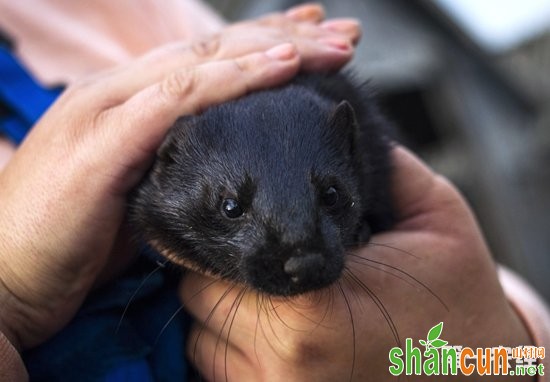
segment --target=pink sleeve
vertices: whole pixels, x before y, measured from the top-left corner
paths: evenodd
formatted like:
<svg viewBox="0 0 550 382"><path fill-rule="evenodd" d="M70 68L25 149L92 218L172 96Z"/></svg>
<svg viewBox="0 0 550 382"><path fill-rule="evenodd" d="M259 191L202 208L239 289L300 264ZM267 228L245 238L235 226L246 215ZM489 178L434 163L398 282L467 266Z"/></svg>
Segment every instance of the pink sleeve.
<svg viewBox="0 0 550 382"><path fill-rule="evenodd" d="M20 382L24 381L28 381L28 375L19 354L4 335L0 331L0 381Z"/></svg>
<svg viewBox="0 0 550 382"><path fill-rule="evenodd" d="M515 273L502 266L498 266L498 273L500 282L508 300L520 317L524 323L532 337L535 346L539 347L543 347L548 351L550 348L550 310L543 300L534 289ZM538 377L538 382L550 382L547 372L545 375Z"/></svg>

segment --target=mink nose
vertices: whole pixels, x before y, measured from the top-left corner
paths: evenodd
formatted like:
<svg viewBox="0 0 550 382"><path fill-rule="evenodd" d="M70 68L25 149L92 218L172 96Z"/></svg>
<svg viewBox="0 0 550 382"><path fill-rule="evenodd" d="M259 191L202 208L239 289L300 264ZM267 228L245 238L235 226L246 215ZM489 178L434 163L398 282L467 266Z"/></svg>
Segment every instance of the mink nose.
<svg viewBox="0 0 550 382"><path fill-rule="evenodd" d="M290 276L292 282L296 284L301 284L308 283L310 279L315 279L321 272L325 265L325 259L323 255L319 253L310 253L293 256L289 258L284 264L284 272Z"/></svg>

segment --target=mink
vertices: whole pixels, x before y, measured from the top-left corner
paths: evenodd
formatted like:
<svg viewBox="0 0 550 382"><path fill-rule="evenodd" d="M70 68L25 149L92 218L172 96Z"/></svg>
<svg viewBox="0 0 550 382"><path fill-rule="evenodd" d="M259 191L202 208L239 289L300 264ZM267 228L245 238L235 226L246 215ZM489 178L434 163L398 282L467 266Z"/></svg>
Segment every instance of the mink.
<svg viewBox="0 0 550 382"><path fill-rule="evenodd" d="M381 113L369 84L360 84L347 73L300 75L287 85L253 93L239 99L209 108L199 115L181 117L174 123L158 151L156 160L148 173L129 198L129 218L139 237L173 262L207 274L241 283L269 295L290 296L316 290L328 286L340 278L343 272L348 251L368 242L372 234L390 228L395 218L389 187L391 164L389 154L392 138L390 125Z"/></svg>

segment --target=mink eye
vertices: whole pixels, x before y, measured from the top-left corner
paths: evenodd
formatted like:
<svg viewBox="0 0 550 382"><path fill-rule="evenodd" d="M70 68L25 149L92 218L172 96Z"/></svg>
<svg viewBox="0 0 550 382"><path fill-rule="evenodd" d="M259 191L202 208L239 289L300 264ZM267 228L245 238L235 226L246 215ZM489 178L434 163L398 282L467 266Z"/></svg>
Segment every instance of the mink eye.
<svg viewBox="0 0 550 382"><path fill-rule="evenodd" d="M229 199L224 199L222 203L222 210L225 215L229 218L234 219L239 217L243 215L244 211L243 210L239 204L235 199L231 199L227 198Z"/></svg>
<svg viewBox="0 0 550 382"><path fill-rule="evenodd" d="M330 186L325 190L321 196L322 203L326 206L331 207L335 205L338 201L339 197L338 192L334 186Z"/></svg>

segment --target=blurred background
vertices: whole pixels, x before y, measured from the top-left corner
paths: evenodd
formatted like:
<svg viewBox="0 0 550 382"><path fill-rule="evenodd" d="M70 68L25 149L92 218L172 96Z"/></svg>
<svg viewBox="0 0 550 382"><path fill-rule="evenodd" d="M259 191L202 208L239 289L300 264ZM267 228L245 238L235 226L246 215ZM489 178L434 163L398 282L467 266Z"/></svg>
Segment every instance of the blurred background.
<svg viewBox="0 0 550 382"><path fill-rule="evenodd" d="M370 79L380 93L383 108L399 128L403 141L439 172L450 178L461 190L474 208L493 253L498 261L518 271L550 302L550 0L327 0L321 1L330 17L355 17L362 21L364 34L352 66L362 78ZM229 20L237 20L287 8L301 2L290 0L253 1L249 0L208 0L211 4Z"/></svg>

